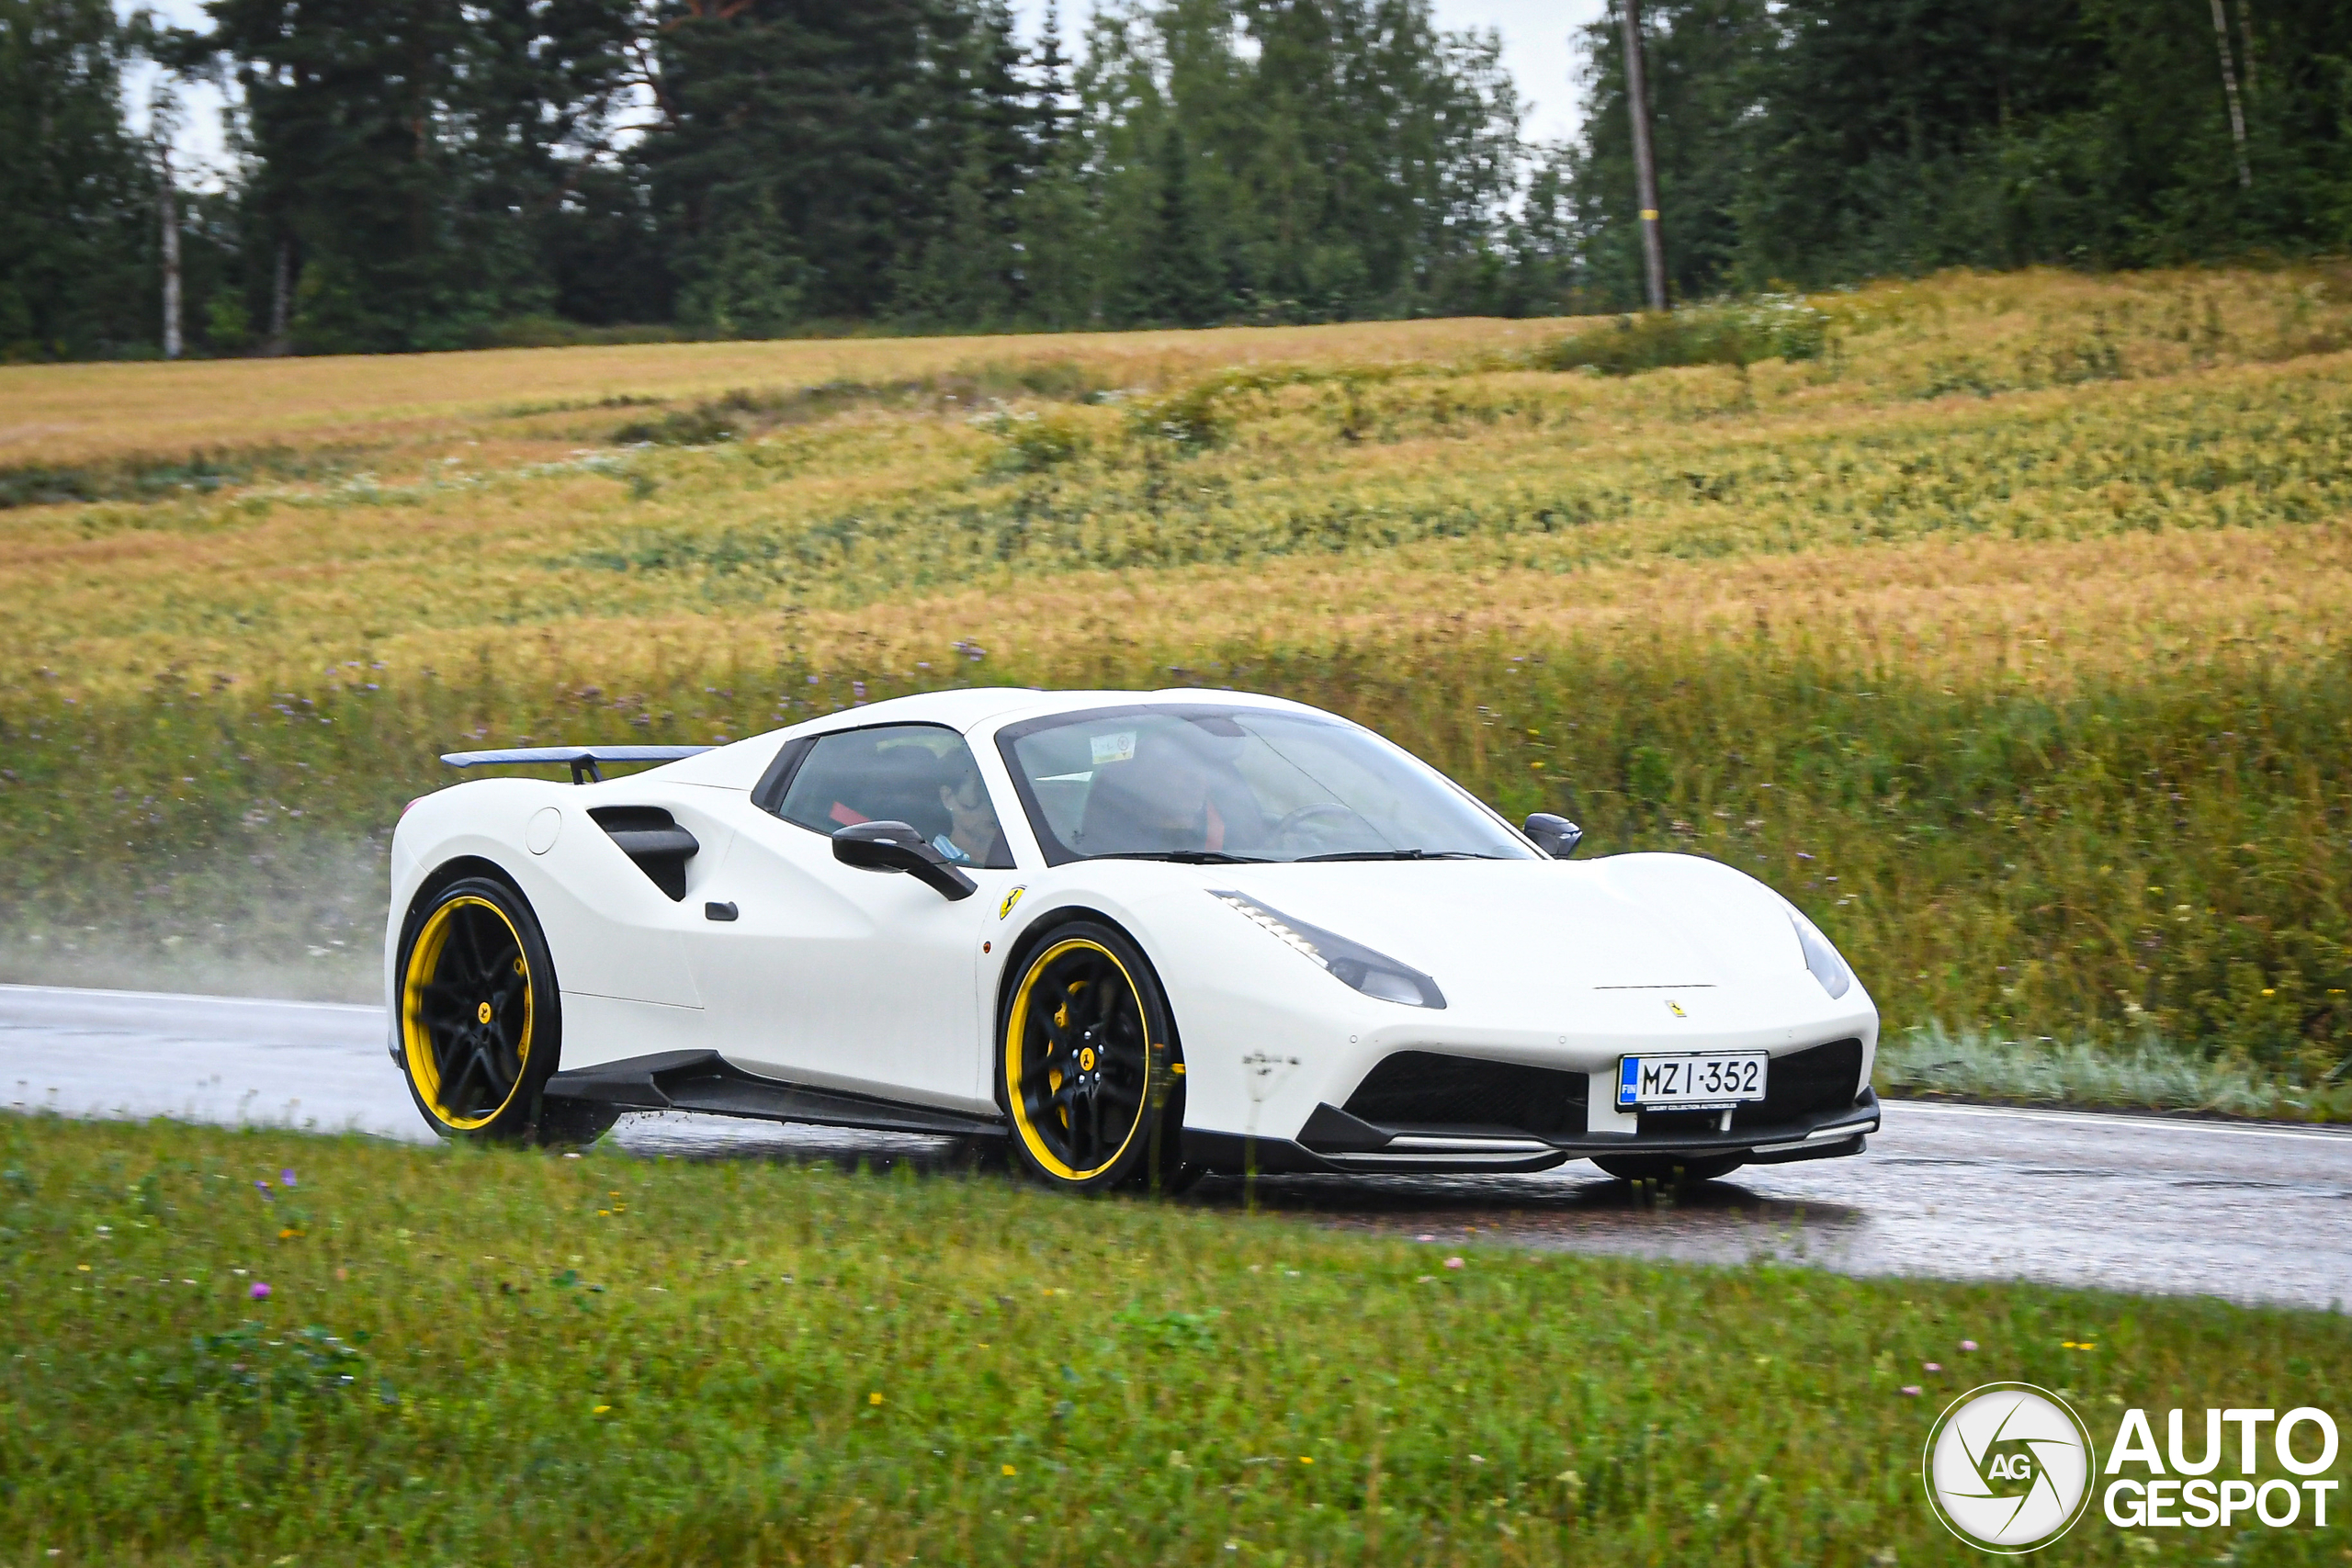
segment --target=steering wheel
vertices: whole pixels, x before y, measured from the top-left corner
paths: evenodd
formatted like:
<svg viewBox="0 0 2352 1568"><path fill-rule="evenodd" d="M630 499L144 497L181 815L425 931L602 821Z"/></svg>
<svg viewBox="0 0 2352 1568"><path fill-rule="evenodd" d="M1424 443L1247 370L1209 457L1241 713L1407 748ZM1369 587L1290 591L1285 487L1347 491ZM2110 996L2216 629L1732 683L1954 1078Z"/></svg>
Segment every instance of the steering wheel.
<svg viewBox="0 0 2352 1568"><path fill-rule="evenodd" d="M1360 813L1341 803L1331 801L1310 803L1286 814L1272 827L1272 835L1277 840L1286 839L1313 825L1320 824L1335 826L1347 820L1366 821Z"/></svg>

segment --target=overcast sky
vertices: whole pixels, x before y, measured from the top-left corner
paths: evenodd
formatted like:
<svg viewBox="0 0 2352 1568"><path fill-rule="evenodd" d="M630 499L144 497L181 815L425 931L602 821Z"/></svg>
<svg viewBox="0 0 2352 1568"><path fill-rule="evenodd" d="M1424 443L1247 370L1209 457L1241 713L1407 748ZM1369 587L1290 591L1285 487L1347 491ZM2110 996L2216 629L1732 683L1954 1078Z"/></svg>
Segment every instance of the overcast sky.
<svg viewBox="0 0 2352 1568"><path fill-rule="evenodd" d="M1450 29L1493 29L1501 36L1504 60L1528 108L1523 131L1532 140L1552 140L1566 135L1577 124L1577 111L1570 80L1573 60L1569 39L1576 28L1600 17L1605 0L1430 0L1439 25ZM176 139L185 166L203 183L215 184L221 155L220 94L207 86L186 89L182 128ZM199 29L207 25L199 0L145 0L147 5L171 24ZM127 85L134 125L144 127L152 72L140 72ZM1012 0L1024 37L1031 37L1045 14L1046 0ZM1064 35L1074 39L1089 9L1087 0L1062 0ZM137 0L117 0L119 10L138 9ZM213 171L214 179L203 180L201 171Z"/></svg>

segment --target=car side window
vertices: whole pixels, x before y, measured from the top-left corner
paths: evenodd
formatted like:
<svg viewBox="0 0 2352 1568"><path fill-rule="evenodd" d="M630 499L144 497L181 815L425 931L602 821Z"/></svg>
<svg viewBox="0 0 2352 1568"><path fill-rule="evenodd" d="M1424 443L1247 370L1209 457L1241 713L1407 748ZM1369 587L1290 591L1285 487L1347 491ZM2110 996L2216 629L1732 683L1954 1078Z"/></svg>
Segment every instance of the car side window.
<svg viewBox="0 0 2352 1568"><path fill-rule="evenodd" d="M953 863L986 868L1011 869L1014 863L971 750L956 731L932 725L899 725L837 732L818 738L800 759L775 810L785 820L829 837L842 827L876 820L906 821Z"/></svg>

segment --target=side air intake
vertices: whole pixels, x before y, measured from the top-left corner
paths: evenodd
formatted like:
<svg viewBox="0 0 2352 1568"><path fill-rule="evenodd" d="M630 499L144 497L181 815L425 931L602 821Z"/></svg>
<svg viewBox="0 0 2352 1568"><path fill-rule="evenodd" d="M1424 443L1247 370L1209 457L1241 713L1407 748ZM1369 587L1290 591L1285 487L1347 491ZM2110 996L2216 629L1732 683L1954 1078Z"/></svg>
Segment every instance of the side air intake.
<svg viewBox="0 0 2352 1568"><path fill-rule="evenodd" d="M615 806L592 808L590 815L631 861L673 901L682 901L685 895L685 863L698 852L699 843L690 831L677 824L668 810L650 807Z"/></svg>

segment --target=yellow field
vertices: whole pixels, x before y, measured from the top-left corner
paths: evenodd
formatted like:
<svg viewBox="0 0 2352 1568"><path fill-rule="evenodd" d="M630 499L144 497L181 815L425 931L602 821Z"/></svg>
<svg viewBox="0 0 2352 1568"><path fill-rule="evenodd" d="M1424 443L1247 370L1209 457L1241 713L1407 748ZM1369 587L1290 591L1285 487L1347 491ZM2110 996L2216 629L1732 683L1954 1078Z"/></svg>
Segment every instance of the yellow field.
<svg viewBox="0 0 2352 1568"><path fill-rule="evenodd" d="M731 389L813 386L838 381L884 384L944 375L978 363L1009 367L1076 359L1114 385L1154 387L1225 367L1281 363L1387 364L1506 350L1557 331L1556 324L1469 320L1311 327L1002 337L882 338L496 350L412 355L0 367L0 465L89 461L93 458L267 442L300 446L346 443L409 445L468 436L541 413L636 400L663 402L717 395Z"/></svg>
<svg viewBox="0 0 2352 1568"><path fill-rule="evenodd" d="M946 658L955 640L1046 654L1106 639L1182 659L1205 637L1304 649L1484 628L1544 638L1603 626L1687 637L1701 626L1903 649L1951 680L1983 670L2097 670L2253 642L2288 655L2322 648L2346 597L2344 519L2352 513L2352 355L2325 351L2352 323L2324 275L1951 277L1818 300L1837 340L1824 359L1613 378L1525 369L1525 351L1572 328L1559 323L1424 322L1257 332L594 348L375 359L0 370L13 450L51 465L204 439L234 447L360 443L350 471L143 500L0 512L0 679L101 694L180 671L191 683L294 682L353 660L401 671L523 659L582 680L622 681L657 662L741 656L747 643L891 670ZM614 429L661 411L547 405L753 386L775 393L842 378L892 385L927 376L952 379L822 406L741 440L694 447L614 446ZM1060 366L1114 400L970 399L970 367Z"/></svg>

